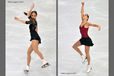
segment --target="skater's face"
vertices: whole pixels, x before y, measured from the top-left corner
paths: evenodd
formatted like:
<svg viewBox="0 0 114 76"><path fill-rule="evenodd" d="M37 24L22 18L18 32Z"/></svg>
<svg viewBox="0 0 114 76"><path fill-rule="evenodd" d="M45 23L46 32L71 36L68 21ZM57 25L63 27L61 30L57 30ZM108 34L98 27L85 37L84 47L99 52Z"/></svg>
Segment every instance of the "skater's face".
<svg viewBox="0 0 114 76"><path fill-rule="evenodd" d="M88 21L89 17L89 15L88 14L84 14L83 19Z"/></svg>
<svg viewBox="0 0 114 76"><path fill-rule="evenodd" d="M31 15L32 18L35 19L36 19L37 16L35 12L34 11Z"/></svg>

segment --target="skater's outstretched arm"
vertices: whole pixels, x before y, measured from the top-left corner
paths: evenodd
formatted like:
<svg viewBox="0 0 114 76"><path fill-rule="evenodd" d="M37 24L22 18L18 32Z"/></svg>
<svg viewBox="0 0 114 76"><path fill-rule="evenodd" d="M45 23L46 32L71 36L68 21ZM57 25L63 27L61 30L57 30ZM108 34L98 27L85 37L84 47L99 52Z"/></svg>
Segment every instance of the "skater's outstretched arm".
<svg viewBox="0 0 114 76"><path fill-rule="evenodd" d="M34 7L34 3L33 3L28 13L27 14L28 18L30 16L31 12Z"/></svg>
<svg viewBox="0 0 114 76"><path fill-rule="evenodd" d="M15 17L14 19L21 22L25 24L26 21L24 20L18 19L20 18Z"/></svg>
<svg viewBox="0 0 114 76"><path fill-rule="evenodd" d="M83 20L82 16L83 18L84 12L84 2L80 3L82 4L81 9L81 17Z"/></svg>
<svg viewBox="0 0 114 76"><path fill-rule="evenodd" d="M96 24L88 23L89 26L97 27L100 32L101 27L100 26Z"/></svg>

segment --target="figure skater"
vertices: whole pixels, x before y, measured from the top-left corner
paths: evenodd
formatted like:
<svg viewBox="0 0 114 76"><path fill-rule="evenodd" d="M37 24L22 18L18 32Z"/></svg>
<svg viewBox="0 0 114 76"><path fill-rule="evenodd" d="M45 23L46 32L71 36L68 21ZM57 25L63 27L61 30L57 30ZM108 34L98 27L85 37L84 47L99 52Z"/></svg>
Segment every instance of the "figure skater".
<svg viewBox="0 0 114 76"><path fill-rule="evenodd" d="M36 20L37 14L37 12L36 11L32 11L33 7L34 9L34 5L33 3L28 13L24 12L24 14L28 16L29 20L29 21L22 20L16 17L15 16L15 20L19 21L25 24L30 24L29 27L30 31L31 39L30 38L31 44L29 48L28 47L27 56L27 63L25 71L28 72L29 72L30 68L31 57L31 53L33 52L33 49L35 53L38 54L38 55L40 58L42 62L41 68L42 66L42 68L48 66L49 64L48 63L44 58L42 54L39 50L38 47L41 42L41 39L37 32L38 28L37 25L38 25Z"/></svg>
<svg viewBox="0 0 114 76"><path fill-rule="evenodd" d="M93 69L92 68L90 65L90 56L89 52L90 50L90 46L93 46L94 45L91 39L88 35L88 32L89 26L97 27L99 31L101 28L99 25L90 23L89 21L88 23L89 15L88 14L84 14L84 2L80 3L82 4L81 9L81 17L82 21L80 27L79 27L81 35L81 39L75 43L72 47L80 54L82 59L82 63L84 63L87 58L88 63L87 70L87 72L89 72ZM78 47L82 45L86 46L85 47L85 51L86 55L85 57L84 55Z"/></svg>

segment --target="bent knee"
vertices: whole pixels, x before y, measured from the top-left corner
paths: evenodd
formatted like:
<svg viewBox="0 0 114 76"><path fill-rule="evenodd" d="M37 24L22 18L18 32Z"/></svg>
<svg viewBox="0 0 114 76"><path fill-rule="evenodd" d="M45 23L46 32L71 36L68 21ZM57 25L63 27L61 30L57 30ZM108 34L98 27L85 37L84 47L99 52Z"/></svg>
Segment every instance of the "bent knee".
<svg viewBox="0 0 114 76"><path fill-rule="evenodd" d="M77 45L73 45L72 48L78 48L78 46Z"/></svg>
<svg viewBox="0 0 114 76"><path fill-rule="evenodd" d="M74 48L75 48L75 44L71 47Z"/></svg>
<svg viewBox="0 0 114 76"><path fill-rule="evenodd" d="M39 51L33 51L37 54L41 54L41 52Z"/></svg>
<svg viewBox="0 0 114 76"><path fill-rule="evenodd" d="M34 49L35 54L36 53L40 53L41 52L37 49Z"/></svg>

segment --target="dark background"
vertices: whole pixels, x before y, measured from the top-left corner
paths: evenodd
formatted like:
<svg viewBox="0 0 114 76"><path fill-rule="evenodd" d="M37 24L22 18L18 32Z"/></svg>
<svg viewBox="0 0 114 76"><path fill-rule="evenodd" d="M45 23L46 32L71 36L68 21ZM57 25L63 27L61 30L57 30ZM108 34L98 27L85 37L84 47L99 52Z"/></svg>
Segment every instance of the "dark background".
<svg viewBox="0 0 114 76"><path fill-rule="evenodd" d="M5 0L0 0L0 76L5 76Z"/></svg>

